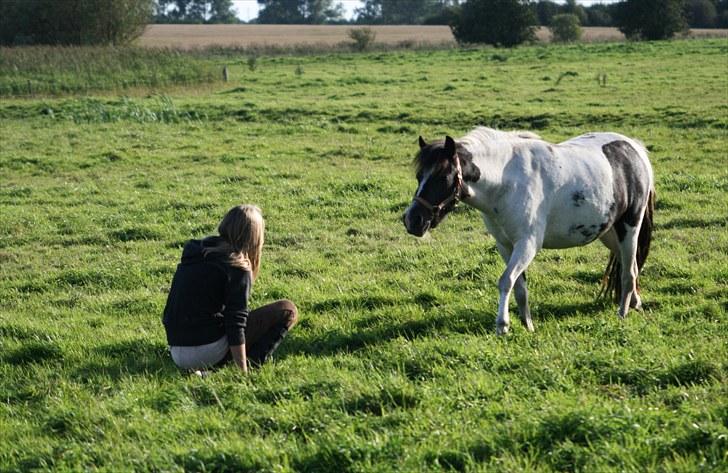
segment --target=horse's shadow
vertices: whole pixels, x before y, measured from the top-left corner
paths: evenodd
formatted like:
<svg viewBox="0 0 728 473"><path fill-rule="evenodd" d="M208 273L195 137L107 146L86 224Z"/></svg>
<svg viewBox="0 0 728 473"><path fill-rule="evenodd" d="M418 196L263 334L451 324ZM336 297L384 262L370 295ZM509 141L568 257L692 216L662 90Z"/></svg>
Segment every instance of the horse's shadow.
<svg viewBox="0 0 728 473"><path fill-rule="evenodd" d="M445 333L476 334L481 335L495 332L495 318L476 311L466 309L444 314L429 315L426 319L407 320L397 323L390 323L369 324L365 319L357 322L353 331L339 330L331 331L323 336L309 335L302 335L291 337L284 345L281 355L294 354L301 354L323 356L352 352L401 338L413 340L423 337L441 335Z"/></svg>
<svg viewBox="0 0 728 473"><path fill-rule="evenodd" d="M440 336L447 333L465 334L488 336L495 333L496 306L484 310L464 309L429 316L425 319L408 320L397 323L369 324L365 319L355 323L355 330L337 330L331 331L322 336L303 334L299 333L291 337L282 345L279 357L296 354L323 356L354 352L366 348L385 343L398 338L413 340L424 337ZM602 311L610 306L610 300L597 299L569 304L557 304L543 303L538 305L538 310L531 315L536 323L552 319L564 319ZM511 307L511 324L517 331L521 325L516 307Z"/></svg>

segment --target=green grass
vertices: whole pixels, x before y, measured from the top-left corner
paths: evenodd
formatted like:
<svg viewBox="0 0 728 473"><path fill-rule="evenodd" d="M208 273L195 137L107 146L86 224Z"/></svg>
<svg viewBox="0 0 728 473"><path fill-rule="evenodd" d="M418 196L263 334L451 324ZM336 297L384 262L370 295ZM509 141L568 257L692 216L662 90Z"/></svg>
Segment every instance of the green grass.
<svg viewBox="0 0 728 473"><path fill-rule="evenodd" d="M728 84L725 77L726 41L702 40L658 43L527 47L504 52L487 49L260 58L254 72L243 57L231 67L232 83L169 89L160 95L3 99L0 113L0 471L372 471L725 471L728 447L728 199ZM476 212L462 207L422 241L406 235L399 218L416 187L410 163L418 137L460 136L477 124L534 129L553 142L593 130L613 130L638 138L649 147L656 175L658 200L653 248L641 281L645 311L619 321L614 305L594 300L608 253L598 244L571 250L542 252L528 271L535 334L516 326L506 338L496 338L494 326L501 261ZM302 317L273 362L247 377L228 367L204 379L180 375L168 357L160 316L183 241L212 233L225 210L241 201L261 205L269 224L262 271L253 293L254 307L285 296L298 303ZM223 61L210 58L206 67L219 67Z"/></svg>
<svg viewBox="0 0 728 473"><path fill-rule="evenodd" d="M158 89L174 85L189 85L222 81L222 67L197 56L172 49L162 49L94 47L59 47L30 46L26 47L0 47L0 96L31 96L39 94L53 94L86 93L105 90L125 90L137 88Z"/></svg>

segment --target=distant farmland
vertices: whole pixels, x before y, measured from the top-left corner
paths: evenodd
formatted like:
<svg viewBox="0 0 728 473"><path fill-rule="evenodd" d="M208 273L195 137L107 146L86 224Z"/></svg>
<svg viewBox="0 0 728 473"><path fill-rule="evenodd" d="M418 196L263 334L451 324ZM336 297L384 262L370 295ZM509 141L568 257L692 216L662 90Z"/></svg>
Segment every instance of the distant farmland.
<svg viewBox="0 0 728 473"><path fill-rule="evenodd" d="M348 25L150 25L138 42L143 46L151 47L200 48L211 46L230 46L247 47L255 45L260 46L327 45L334 45L349 41L348 30L362 26ZM376 42L394 45L401 43L409 43L454 44L455 40L448 26L400 25L369 26L376 34ZM624 40L624 36L616 28L594 27L584 27L583 40L587 42L616 41ZM728 37L728 29L693 29L689 35L695 37ZM537 29L537 38L542 41L550 41L550 33L546 27Z"/></svg>

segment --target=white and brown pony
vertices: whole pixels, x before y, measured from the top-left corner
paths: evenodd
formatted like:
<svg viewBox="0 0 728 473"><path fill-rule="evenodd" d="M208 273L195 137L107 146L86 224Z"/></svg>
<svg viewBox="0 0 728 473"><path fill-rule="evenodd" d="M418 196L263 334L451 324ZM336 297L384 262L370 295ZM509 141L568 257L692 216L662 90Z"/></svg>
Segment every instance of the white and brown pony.
<svg viewBox="0 0 728 473"><path fill-rule="evenodd" d="M525 271L541 248L564 248L582 246L599 239L611 252L604 280L606 294L614 293L619 305L618 315L623 318L630 308L640 308L641 302L638 290L638 276L648 254L651 238L655 194L653 173L646 149L636 140L614 133L589 133L558 144L551 144L528 132L503 132L479 126L457 141L448 136L445 140L428 144L420 137L420 150L415 159L418 185L414 198L403 218L407 231L419 237L437 226L460 200L479 210L489 233L495 238L498 251L506 263L506 268L499 281L500 296L496 325L497 334L507 334L510 323L507 300L514 289L521 321L529 331L534 331L529 309Z"/></svg>

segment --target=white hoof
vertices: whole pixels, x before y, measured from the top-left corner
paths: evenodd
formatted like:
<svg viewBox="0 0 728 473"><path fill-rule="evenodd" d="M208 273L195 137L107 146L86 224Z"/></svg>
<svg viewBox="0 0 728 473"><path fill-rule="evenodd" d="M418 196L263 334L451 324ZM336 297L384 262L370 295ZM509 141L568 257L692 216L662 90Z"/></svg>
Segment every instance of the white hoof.
<svg viewBox="0 0 728 473"><path fill-rule="evenodd" d="M497 324L496 329L496 333L498 336L502 336L507 334L509 330L509 325L507 324Z"/></svg>
<svg viewBox="0 0 728 473"><path fill-rule="evenodd" d="M533 323L531 319L530 318L522 322L524 326L527 330L529 332L533 332L535 331Z"/></svg>

